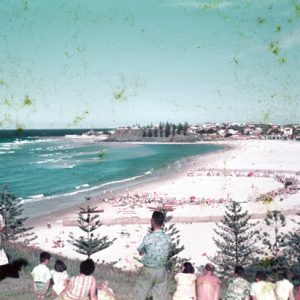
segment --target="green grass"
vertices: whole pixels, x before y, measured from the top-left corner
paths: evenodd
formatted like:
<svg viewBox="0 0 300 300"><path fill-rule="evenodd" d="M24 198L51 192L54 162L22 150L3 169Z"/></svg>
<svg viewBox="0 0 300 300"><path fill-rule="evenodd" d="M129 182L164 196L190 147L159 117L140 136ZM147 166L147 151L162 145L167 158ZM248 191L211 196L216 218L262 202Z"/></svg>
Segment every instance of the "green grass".
<svg viewBox="0 0 300 300"><path fill-rule="evenodd" d="M14 300L29 300L34 299L33 293L32 290L32 279L30 275L31 274L26 274L22 271L20 274L20 279L7 278L2 281L0 281L0 299L3 300L13 299Z"/></svg>
<svg viewBox="0 0 300 300"><path fill-rule="evenodd" d="M30 300L35 299L32 287L32 278L30 274L34 266L36 266L39 262L39 257L41 250L24 246L23 244L13 243L6 243L4 247L8 257L11 262L20 258L25 259L29 264L19 272L20 277L19 279L7 278L1 281L0 282L0 300ZM114 291L118 300L130 300L134 299L134 288L139 275L137 272L126 272L115 268L110 264L98 264L94 273L97 283L101 283L102 281L107 280L110 282L110 286ZM49 267L51 269L53 268L55 260L59 258L63 260L67 266L67 269L69 276L79 275L80 260L72 260L67 258L52 254ZM170 275L169 286L169 290L170 298L174 291L175 285L173 280Z"/></svg>

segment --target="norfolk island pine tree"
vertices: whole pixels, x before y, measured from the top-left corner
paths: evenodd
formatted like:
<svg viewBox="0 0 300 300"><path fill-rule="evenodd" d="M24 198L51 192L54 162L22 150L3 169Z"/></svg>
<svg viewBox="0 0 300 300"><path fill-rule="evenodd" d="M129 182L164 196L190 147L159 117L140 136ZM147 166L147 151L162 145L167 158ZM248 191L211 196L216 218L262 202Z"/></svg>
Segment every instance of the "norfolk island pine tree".
<svg viewBox="0 0 300 300"><path fill-rule="evenodd" d="M180 238L180 233L175 224L169 224L167 223L171 221L172 217L173 216L168 216L166 210L162 209L161 211L164 213L165 217L165 223L163 227L163 229L171 238L172 247L170 255L166 266L168 271L174 273L178 271L181 267L183 263L190 260L190 259L183 258L178 256L178 254L184 250L184 245L181 245Z"/></svg>
<svg viewBox="0 0 300 300"><path fill-rule="evenodd" d="M214 230L218 237L213 239L218 249L217 254L213 257L208 257L217 267L220 274L223 278L227 278L233 273L235 266L239 265L246 267L255 264L258 260L258 255L262 251L257 247L258 237L258 231L253 228L257 225L254 223L249 223L250 217L247 211L243 211L241 206L236 200L227 205L224 218L220 223L221 224L215 223L219 230L215 229Z"/></svg>
<svg viewBox="0 0 300 300"><path fill-rule="evenodd" d="M268 231L263 232L263 243L265 250L264 255L265 253L265 265L267 272L275 275L275 281L279 280L279 274L281 270L286 266L287 262L286 257L282 255L284 254L286 234L282 233L282 228L286 226L286 222L285 217L281 212L277 210L268 211L266 216L264 220L265 223L268 227Z"/></svg>
<svg viewBox="0 0 300 300"><path fill-rule="evenodd" d="M286 257L289 264L289 267L292 271L294 275L295 280L294 280L297 287L300 283L300 222L293 220L297 226L296 228L293 228L293 230L288 232L285 238L285 243L284 256ZM298 211L297 215L300 216L300 214Z"/></svg>
<svg viewBox="0 0 300 300"><path fill-rule="evenodd" d="M5 184L1 192L0 197L0 213L3 217L5 226L2 232L2 236L3 240L8 240L13 241L20 240L20 239L24 242L29 243L33 240L36 239L36 235L31 231L34 227L25 227L24 222L29 218L25 217L21 217L23 212L23 207L19 200L15 196L12 192L10 192L7 184Z"/></svg>
<svg viewBox="0 0 300 300"><path fill-rule="evenodd" d="M94 237L94 231L101 227L102 225L100 221L99 216L97 213L97 207L92 207L88 206L85 208L79 208L77 223L79 228L86 233L86 237L82 237L78 238L74 237L73 234L69 234L70 240L67 241L72 244L75 248L74 250L79 253L85 255L89 258L94 254L107 248L113 244L116 239L110 240L108 236L98 237Z"/></svg>

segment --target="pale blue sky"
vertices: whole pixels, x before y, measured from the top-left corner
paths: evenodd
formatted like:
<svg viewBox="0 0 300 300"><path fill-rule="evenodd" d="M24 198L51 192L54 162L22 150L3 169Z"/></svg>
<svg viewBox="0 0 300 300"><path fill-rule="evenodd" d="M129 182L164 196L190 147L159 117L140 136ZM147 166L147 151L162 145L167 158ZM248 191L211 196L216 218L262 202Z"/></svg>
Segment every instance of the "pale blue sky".
<svg viewBox="0 0 300 300"><path fill-rule="evenodd" d="M300 61L299 57L300 35L300 0L239 0L231 1L171 0L159 1L155 0L83 1L42 0L20 1L0 1L0 128L13 128L20 126L27 128L111 127L123 125L146 124L165 121L197 123L210 121L221 122L225 121L242 122L260 121L286 123L300 121ZM33 105L23 105L27 94Z"/></svg>

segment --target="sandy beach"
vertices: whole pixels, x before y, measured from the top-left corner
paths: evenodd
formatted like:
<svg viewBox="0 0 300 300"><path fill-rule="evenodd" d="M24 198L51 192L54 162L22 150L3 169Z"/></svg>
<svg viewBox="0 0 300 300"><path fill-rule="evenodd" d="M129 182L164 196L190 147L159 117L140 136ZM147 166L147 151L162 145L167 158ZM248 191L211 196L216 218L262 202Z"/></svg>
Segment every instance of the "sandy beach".
<svg viewBox="0 0 300 300"><path fill-rule="evenodd" d="M148 223L152 210L165 204L174 209L170 213L180 231L181 241L186 248L180 255L190 259L197 266L207 263L207 255L212 256L217 251L213 241L215 224L224 213L225 205L233 200L238 202L254 217L254 221L259 221L258 228L265 229L262 217L267 211L276 209L281 210L287 215L287 222L286 231L291 230L296 226L291 220L299 218L295 212L300 210L299 186L300 176L300 143L291 141L257 140L225 141L230 149L203 156L191 158L177 173L161 176L158 180L128 188L113 194L107 192L101 194L89 201L89 205L105 209L100 215L104 225L95 233L101 235L107 235L111 238L118 238L112 246L92 256L95 261L116 262L116 266L125 269L133 269L139 266L137 248L148 229ZM71 232L78 237L84 233L76 226L77 206L76 207L30 220L28 224L34 226L34 231L38 237L32 245L44 250L70 257L84 258L75 252L72 245L68 243L68 237ZM271 194L274 200L269 205L257 200L263 194ZM286 188L283 183L288 179L294 180L295 184L291 187Z"/></svg>

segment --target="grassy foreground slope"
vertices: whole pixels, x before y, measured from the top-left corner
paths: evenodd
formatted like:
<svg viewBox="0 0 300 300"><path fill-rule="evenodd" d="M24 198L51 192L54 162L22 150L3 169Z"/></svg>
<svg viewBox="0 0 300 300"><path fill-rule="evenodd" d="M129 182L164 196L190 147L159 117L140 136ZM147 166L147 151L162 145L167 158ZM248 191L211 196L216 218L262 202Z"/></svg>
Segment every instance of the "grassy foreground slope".
<svg viewBox="0 0 300 300"><path fill-rule="evenodd" d="M32 278L30 274L34 266L36 266L39 262L39 256L41 251L37 249L26 247L22 244L7 243L4 246L6 252L11 262L21 258L27 261L28 265L22 269L19 273L20 278L16 279L8 277L1 281L0 282L0 299L3 300L30 300L35 299L32 289ZM118 300L130 300L134 299L134 287L139 275L135 272L127 272L119 270L108 264L98 264L94 273L94 275L98 283L107 280L110 282L110 286L114 291ZM66 263L69 276L78 275L80 260L73 260L62 257L53 254L49 266L52 270L56 259L61 259ZM170 297L174 288L174 283L171 278L169 281L169 285Z"/></svg>

